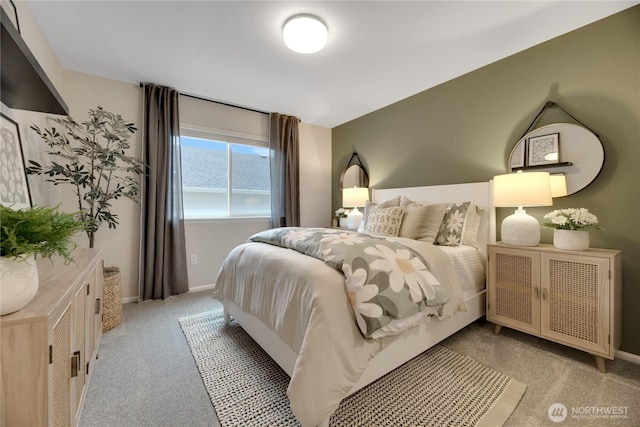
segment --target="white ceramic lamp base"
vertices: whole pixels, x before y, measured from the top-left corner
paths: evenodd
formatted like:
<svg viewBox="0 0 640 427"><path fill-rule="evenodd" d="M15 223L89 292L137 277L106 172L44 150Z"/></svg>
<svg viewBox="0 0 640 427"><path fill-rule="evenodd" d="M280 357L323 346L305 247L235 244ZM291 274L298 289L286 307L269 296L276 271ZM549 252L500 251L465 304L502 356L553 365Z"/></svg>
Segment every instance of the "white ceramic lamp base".
<svg viewBox="0 0 640 427"><path fill-rule="evenodd" d="M359 227L361 222L362 222L364 216L363 213L358 210L357 207L353 207L355 208L347 215L347 228L351 230L355 230Z"/></svg>
<svg viewBox="0 0 640 427"><path fill-rule="evenodd" d="M516 246L537 246L540 241L540 225L537 219L527 214L524 209L518 208L514 213L503 220L501 228L501 239L503 243Z"/></svg>

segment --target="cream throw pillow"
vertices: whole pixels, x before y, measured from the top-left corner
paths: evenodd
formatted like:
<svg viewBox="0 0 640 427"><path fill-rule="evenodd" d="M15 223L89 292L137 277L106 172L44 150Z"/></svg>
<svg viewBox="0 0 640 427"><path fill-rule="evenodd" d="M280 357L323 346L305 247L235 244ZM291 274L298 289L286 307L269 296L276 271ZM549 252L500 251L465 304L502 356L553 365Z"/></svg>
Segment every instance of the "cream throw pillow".
<svg viewBox="0 0 640 427"><path fill-rule="evenodd" d="M402 195L400 206L404 208L404 212L401 227L399 232L399 236L421 241L430 242L434 242L445 213L450 203L426 204L415 202Z"/></svg>
<svg viewBox="0 0 640 427"><path fill-rule="evenodd" d="M364 232L375 236L397 236L402 222L403 208L399 206L394 207L384 208L378 208L371 212L367 218L367 223Z"/></svg>
<svg viewBox="0 0 640 427"><path fill-rule="evenodd" d="M480 224L481 214L482 209L478 206L472 203L471 203L468 210L466 219L464 225L463 235L462 240L462 244L471 246L478 247L478 240L477 238Z"/></svg>

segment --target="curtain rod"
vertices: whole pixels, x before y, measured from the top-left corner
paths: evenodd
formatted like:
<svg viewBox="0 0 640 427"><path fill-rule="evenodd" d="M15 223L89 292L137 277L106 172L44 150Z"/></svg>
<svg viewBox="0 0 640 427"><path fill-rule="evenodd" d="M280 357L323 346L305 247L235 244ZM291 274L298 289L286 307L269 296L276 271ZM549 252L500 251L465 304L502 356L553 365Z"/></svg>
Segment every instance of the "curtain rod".
<svg viewBox="0 0 640 427"><path fill-rule="evenodd" d="M258 113L265 114L269 115L271 113L264 111L258 110L256 109L224 102L216 100L210 99L200 96L182 92L178 91L180 95L187 96L192 98L210 102L212 102L227 106L233 107L250 111ZM144 87L145 83L140 83L139 85L141 88Z"/></svg>

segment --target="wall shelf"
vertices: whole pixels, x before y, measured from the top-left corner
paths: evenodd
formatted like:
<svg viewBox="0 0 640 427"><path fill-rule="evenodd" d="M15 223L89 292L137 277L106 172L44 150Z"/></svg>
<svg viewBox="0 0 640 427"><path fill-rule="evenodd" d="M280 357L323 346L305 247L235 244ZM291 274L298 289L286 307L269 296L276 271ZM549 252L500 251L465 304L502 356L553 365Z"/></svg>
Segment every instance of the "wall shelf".
<svg viewBox="0 0 640 427"><path fill-rule="evenodd" d="M68 115L69 111L68 107L30 50L5 12L1 10L0 20L1 24L1 62L0 71L1 81L0 94L1 100L8 108L63 115Z"/></svg>
<svg viewBox="0 0 640 427"><path fill-rule="evenodd" d="M560 162L558 163L549 164L541 165L530 166L518 167L511 167L512 171L523 170L523 171L530 170L535 170L557 168L571 166L574 164L571 162Z"/></svg>

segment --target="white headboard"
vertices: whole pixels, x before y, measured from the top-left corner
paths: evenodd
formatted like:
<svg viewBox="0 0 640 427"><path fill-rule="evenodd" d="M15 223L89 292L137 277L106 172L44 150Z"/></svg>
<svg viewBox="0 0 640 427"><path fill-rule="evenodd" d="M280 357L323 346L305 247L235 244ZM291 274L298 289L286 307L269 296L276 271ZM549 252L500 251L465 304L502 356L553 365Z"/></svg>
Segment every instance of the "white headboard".
<svg viewBox="0 0 640 427"><path fill-rule="evenodd" d="M496 219L495 208L493 204L493 185L492 181L484 182L444 185L413 187L386 189L372 189L372 201L376 203L380 203L395 197L403 195L416 202L432 203L455 202L463 202L470 201L483 209L478 236L479 249L486 254L486 244L496 242Z"/></svg>

